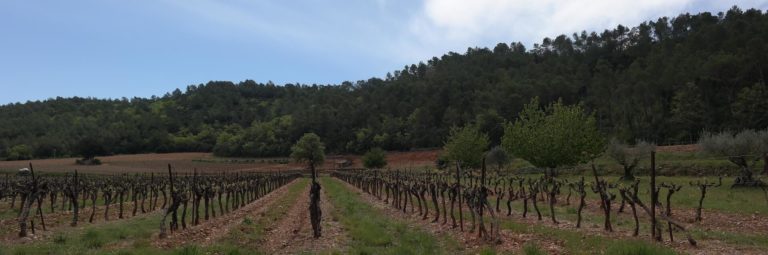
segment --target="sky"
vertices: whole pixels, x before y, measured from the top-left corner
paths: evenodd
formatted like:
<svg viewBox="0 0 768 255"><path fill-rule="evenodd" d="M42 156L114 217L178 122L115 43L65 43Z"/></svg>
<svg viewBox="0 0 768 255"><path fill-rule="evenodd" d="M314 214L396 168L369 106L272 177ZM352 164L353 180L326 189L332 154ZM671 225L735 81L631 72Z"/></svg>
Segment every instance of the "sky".
<svg viewBox="0 0 768 255"><path fill-rule="evenodd" d="M634 26L641 22L682 13L723 12L736 5L743 9L768 9L768 0L725 1L721 0L400 0L262 0L156 0L148 1L92 0L2 0L0 4L0 104L73 96L107 98L160 96L175 89L216 80L240 81L250 79L259 82L321 84L332 84L384 76L388 72L453 51L464 53L468 47L492 47L499 43L523 42L529 48L544 38L584 31L602 31L619 25Z"/></svg>

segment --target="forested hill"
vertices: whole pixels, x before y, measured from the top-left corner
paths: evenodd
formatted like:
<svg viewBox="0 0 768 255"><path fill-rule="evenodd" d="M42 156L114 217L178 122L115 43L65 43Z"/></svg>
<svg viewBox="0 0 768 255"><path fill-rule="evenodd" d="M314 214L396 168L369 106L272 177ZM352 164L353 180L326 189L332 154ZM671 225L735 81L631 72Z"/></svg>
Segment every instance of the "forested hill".
<svg viewBox="0 0 768 255"><path fill-rule="evenodd" d="M599 126L606 134L626 140L643 139L661 143L694 139L703 130L762 128L768 127L768 93L764 81L768 68L768 14L754 9L745 11L735 8L720 14L687 14L646 22L634 27L621 26L598 33L584 32L544 39L530 50L519 43L500 43L493 48L470 48L463 54L451 52L441 57L405 67L384 77L337 85L262 84L251 81L236 83L220 81L187 87L186 91L176 90L162 97L109 100L85 98L62 98L0 106L0 158L48 157L80 154L83 149L96 150L99 154L186 151L214 151L219 155L244 156L265 156L286 155L292 143L305 132L314 132L321 136L330 152L361 152L376 146L391 150L441 146L451 126L477 123L496 143L502 134L502 122L514 120L518 111L533 97L539 97L544 104L560 98L567 104L581 103L598 118Z"/></svg>

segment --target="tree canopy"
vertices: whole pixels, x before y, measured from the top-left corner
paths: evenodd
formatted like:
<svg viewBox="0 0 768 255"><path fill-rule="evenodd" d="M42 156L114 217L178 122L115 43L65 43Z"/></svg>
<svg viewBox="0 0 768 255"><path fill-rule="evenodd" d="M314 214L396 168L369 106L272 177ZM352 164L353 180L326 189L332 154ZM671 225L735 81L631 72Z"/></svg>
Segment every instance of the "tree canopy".
<svg viewBox="0 0 768 255"><path fill-rule="evenodd" d="M386 156L386 152L380 148L374 148L369 151L363 155L362 159L364 167L376 169L377 168L384 168L387 164Z"/></svg>
<svg viewBox="0 0 768 255"><path fill-rule="evenodd" d="M443 157L447 160L459 162L461 165L469 167L479 167L482 163L484 155L489 145L489 140L488 135L480 132L477 127L471 126L466 126L464 127L453 127L448 138L443 147L444 153Z"/></svg>
<svg viewBox="0 0 768 255"><path fill-rule="evenodd" d="M59 98L0 106L0 158L8 158L12 147L26 144L37 158L78 155L76 146L85 137L91 137L103 144L105 155L152 152L212 151L221 156L288 156L293 142L309 131L322 136L328 151L363 153L375 147L393 151L442 146L452 126L477 125L481 132L488 134L491 146L500 144L503 122L516 119L526 103L537 96L543 105L559 100L568 105L581 104L585 111L594 115L597 129L624 142L643 140L661 144L697 140L702 130L764 129L768 123L768 111L760 111L766 103L765 75L768 71L768 59L765 54L768 35L768 14L758 9L741 10L735 7L722 13L683 14L640 23L632 27L621 25L602 31L583 31L544 39L530 48L518 42L503 42L491 48L469 48L464 52L452 52L395 70L384 77L336 84L287 84L217 81L187 86L158 97L121 99Z"/></svg>
<svg viewBox="0 0 768 255"><path fill-rule="evenodd" d="M312 166L316 166L320 165L324 162L325 156L325 148L323 143L321 142L320 137L313 133L307 133L302 136L291 149L292 150L291 157L298 162L306 162Z"/></svg>
<svg viewBox="0 0 768 255"><path fill-rule="evenodd" d="M564 105L560 100L541 108L538 101L535 97L523 110L518 118L514 123L507 126L502 141L503 147L513 155L524 159L537 167L553 169L562 166L566 166L584 163L599 156L604 150L604 137L597 129L595 117L586 113L581 105Z"/></svg>

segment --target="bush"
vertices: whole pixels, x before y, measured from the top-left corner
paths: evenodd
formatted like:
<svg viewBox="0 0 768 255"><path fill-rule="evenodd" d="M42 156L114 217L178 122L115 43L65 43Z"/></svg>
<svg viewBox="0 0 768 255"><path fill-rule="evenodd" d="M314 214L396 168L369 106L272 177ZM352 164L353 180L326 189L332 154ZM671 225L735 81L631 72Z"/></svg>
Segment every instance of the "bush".
<svg viewBox="0 0 768 255"><path fill-rule="evenodd" d="M27 160L32 159L32 150L29 146L25 145L17 145L12 147L9 151L7 160Z"/></svg>
<svg viewBox="0 0 768 255"><path fill-rule="evenodd" d="M86 158L82 159L76 159L76 161L75 163L79 165L87 165L85 166L100 165L101 163L101 161L99 159L95 158Z"/></svg>
<svg viewBox="0 0 768 255"><path fill-rule="evenodd" d="M387 165L386 156L385 151L380 148L373 148L364 155L362 159L364 167L369 168L381 168Z"/></svg>

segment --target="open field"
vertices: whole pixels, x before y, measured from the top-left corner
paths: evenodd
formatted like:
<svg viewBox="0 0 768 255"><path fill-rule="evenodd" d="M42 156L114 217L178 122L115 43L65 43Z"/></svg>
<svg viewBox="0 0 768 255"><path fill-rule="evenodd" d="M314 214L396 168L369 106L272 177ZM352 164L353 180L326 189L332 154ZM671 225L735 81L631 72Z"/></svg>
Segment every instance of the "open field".
<svg viewBox="0 0 768 255"><path fill-rule="evenodd" d="M168 164L185 171L191 171L195 169L201 172L210 172L263 171L301 169L306 165L293 162L286 158L221 158L215 157L210 153L167 153L165 154L146 154L122 155L99 157L103 164L94 166L75 165L76 158L65 158L22 161L0 161L0 172L14 172L19 169L27 167L31 163L38 172L70 172L77 170L81 172L106 174L129 173L164 172ZM437 156L438 150L427 150L425 151L403 152L392 152L388 153L389 166L395 168L417 168L427 166L433 166ZM352 160L351 168L358 168L362 167L359 155L329 155L325 163L319 168L336 169L336 162L340 160Z"/></svg>

